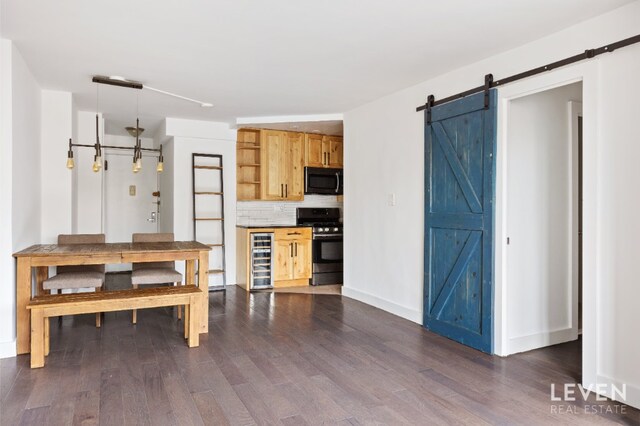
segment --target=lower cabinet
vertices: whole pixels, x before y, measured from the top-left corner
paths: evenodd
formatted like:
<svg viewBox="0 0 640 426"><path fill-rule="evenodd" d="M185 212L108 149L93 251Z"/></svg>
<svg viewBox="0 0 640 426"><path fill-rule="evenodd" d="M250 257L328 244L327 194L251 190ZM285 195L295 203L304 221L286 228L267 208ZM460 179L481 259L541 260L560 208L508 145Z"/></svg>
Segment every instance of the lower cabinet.
<svg viewBox="0 0 640 426"><path fill-rule="evenodd" d="M310 228L282 228L275 231L274 253L275 257L274 274L274 287L308 286L312 275L312 259L311 255L312 245Z"/></svg>

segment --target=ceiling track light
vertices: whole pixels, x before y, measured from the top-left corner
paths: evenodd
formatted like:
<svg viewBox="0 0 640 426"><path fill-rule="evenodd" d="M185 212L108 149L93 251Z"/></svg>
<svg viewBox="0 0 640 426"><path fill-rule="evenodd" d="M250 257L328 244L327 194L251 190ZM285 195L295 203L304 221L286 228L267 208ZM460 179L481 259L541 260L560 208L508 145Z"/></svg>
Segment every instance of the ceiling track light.
<svg viewBox="0 0 640 426"><path fill-rule="evenodd" d="M180 99L195 103L204 108L209 108L214 107L212 103L202 101L177 94L148 86L136 81L126 79L119 76L93 76L92 81L96 83L141 90L145 89Z"/></svg>

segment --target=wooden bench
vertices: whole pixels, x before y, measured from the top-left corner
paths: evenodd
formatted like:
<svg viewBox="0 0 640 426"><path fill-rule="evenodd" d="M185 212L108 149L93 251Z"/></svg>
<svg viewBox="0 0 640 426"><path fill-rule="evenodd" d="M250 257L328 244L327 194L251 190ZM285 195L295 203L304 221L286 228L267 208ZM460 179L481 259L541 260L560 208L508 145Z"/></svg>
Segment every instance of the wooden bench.
<svg viewBox="0 0 640 426"><path fill-rule="evenodd" d="M184 333L190 347L199 347L200 317L199 306L201 302L202 291L194 285L185 286L147 288L128 290L39 296L32 299L27 306L31 313L31 368L43 367L45 357L49 352L49 318L57 316L119 311L127 310L185 305L184 326Z"/></svg>

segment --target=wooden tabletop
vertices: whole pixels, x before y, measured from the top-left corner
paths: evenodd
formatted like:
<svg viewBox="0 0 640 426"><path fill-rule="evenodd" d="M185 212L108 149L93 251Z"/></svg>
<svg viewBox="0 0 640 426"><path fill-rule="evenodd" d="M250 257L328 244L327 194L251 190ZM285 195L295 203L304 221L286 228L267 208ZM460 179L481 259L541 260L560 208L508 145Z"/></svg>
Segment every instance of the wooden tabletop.
<svg viewBox="0 0 640 426"><path fill-rule="evenodd" d="M210 251L211 247L196 241L176 241L174 242L114 243L92 244L74 244L68 245L46 244L40 244L34 245L13 254L14 257L70 256L83 255L106 255L122 253L125 254L131 254L157 252L185 252Z"/></svg>

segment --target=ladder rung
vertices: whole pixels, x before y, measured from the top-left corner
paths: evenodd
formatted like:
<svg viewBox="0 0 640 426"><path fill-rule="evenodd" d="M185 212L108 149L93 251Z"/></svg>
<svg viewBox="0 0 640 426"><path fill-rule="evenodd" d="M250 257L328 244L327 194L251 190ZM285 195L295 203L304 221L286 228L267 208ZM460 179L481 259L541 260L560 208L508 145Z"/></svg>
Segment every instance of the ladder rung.
<svg viewBox="0 0 640 426"><path fill-rule="evenodd" d="M202 191L198 191L193 194L200 195L223 195L223 192L210 192Z"/></svg>
<svg viewBox="0 0 640 426"><path fill-rule="evenodd" d="M194 168L199 169L220 170L224 169L223 168L222 166L194 166Z"/></svg>
<svg viewBox="0 0 640 426"><path fill-rule="evenodd" d="M215 274L222 273L225 271L222 269L214 269L207 271L211 274Z"/></svg>
<svg viewBox="0 0 640 426"><path fill-rule="evenodd" d="M223 244L204 244L210 247L222 247L225 245Z"/></svg>
<svg viewBox="0 0 640 426"><path fill-rule="evenodd" d="M221 218L197 218L194 220L201 221L222 221L225 219Z"/></svg>

